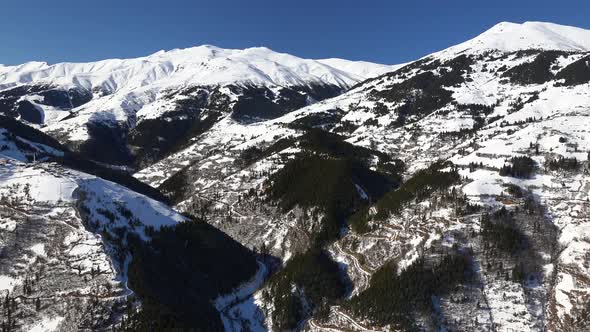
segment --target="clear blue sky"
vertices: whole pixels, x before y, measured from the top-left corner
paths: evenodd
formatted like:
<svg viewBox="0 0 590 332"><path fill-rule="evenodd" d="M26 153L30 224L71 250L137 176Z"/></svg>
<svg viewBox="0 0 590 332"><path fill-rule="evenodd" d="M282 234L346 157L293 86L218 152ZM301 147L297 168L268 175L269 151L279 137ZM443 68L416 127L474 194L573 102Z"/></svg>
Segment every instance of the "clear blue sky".
<svg viewBox="0 0 590 332"><path fill-rule="evenodd" d="M310 58L337 57L394 64L411 60L470 38L501 21L521 22L535 20L571 25L590 29L590 0L508 0L447 0L398 1L390 0L289 0L234 0L161 0L157 1L147 0L0 0L0 64L15 64L33 60L40 60L52 63L64 61L89 61L116 57L121 58L147 55L162 49L180 48L203 44L210 44L227 48L242 48L254 46L266 46L275 50Z"/></svg>

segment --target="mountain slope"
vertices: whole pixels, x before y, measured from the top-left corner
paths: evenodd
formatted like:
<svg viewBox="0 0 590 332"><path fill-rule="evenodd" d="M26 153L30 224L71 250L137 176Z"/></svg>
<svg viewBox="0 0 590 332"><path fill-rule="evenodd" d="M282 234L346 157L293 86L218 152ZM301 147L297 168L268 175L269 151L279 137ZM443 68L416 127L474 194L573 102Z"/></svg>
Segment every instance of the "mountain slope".
<svg viewBox="0 0 590 332"><path fill-rule="evenodd" d="M305 330L404 330L411 327L427 330L445 329L463 331L494 329L547 330L579 330L587 327L589 292L587 264L587 200L590 190L587 183L590 100L589 31L546 23L500 24L472 40L425 57L386 74L361 82L344 94L313 104L275 119L245 124L227 117L183 149L138 172L135 177L159 187L177 202L178 209L206 213L210 222L246 245L283 257L285 269L277 278L291 280L296 287L289 303L272 301L281 289L272 281L250 299L228 311L238 320L244 319L264 330L284 326L285 311L300 318ZM352 294L335 306L312 302L319 294L305 293L306 275L289 265L293 256L299 261L314 261L312 233L323 223L321 205L309 209L303 200L287 213L276 212L277 202L270 197L277 174L308 154L340 160L356 151L345 144L374 151L372 169L377 170L380 152L407 165L400 191L376 197L367 196L366 184L356 179L361 197L371 197L347 219L352 229L324 246L332 259L342 263ZM399 272L400 283L435 270L434 278L449 278L449 285L413 290L418 299L433 299L433 303L416 302L410 307L396 305L394 299L405 299L387 281L393 271ZM341 134L340 144L324 139L326 146L311 145L306 141L311 129ZM446 262L467 259L460 272L444 267ZM329 179L334 171L318 169L308 176ZM447 187L437 182L448 176L461 179ZM293 186L307 181L291 171ZM453 162L437 170L436 159ZM510 245L497 240L502 238L513 239ZM377 312L391 312L389 317L378 316ZM313 256L303 259L297 253ZM349 151L343 155L333 151Z"/></svg>
<svg viewBox="0 0 590 332"><path fill-rule="evenodd" d="M309 60L282 53L278 53L264 47L250 48L242 50L232 49L224 49L209 45L197 47L158 52L148 56L134 59L120 59L106 60L90 63L60 63L52 65L41 62L32 62L17 66L5 66L0 68L0 75L3 88L34 82L78 87L88 90L101 88L104 92L109 93L124 89L131 90L161 81L162 86L191 84L214 85L240 82L245 84L294 86L314 83L319 84L350 85L367 78L372 74L380 74L392 69L388 66L364 62L354 62L340 59L328 60Z"/></svg>
<svg viewBox="0 0 590 332"><path fill-rule="evenodd" d="M340 130L347 121L349 142L379 149L400 157L413 170L421 169L437 158L450 160L464 170L459 173L467 179L457 189L465 194L470 204L476 204L486 211L493 211L504 206L515 213L518 231L524 234L521 241L529 244L503 260L477 246L488 246L473 236L483 228L480 213L472 214L457 211L457 203L451 211L440 208L440 199L432 200L425 207L408 205L398 218L394 213L383 222L369 216L370 233L345 237L340 245L369 262L380 262L405 242L384 244L376 238L398 238L410 235L412 226L432 231L433 223L442 228L435 232L417 235L412 241L422 241L434 251L437 247L436 239L450 239L460 247L471 247L471 257L479 267L486 298L476 300L478 295L469 295L469 288L453 295L439 294L441 322L429 322L416 313L411 317L427 329L447 324L447 329L471 331L474 326L531 330L578 330L585 326L588 284L582 282L588 275L583 258L574 263L572 256L584 255L587 214L567 211L586 211L589 192L587 180L590 103L590 79L574 80L571 68L575 66L578 75L588 70L588 44L590 37L587 31L541 23L526 23L521 25L501 24L471 41L426 57L397 71L372 80L343 95L286 116L288 122L314 117L326 118L335 109L345 110L339 122L324 122L325 129ZM490 275L506 273L529 251L543 258L527 258L539 266L526 268L525 281L504 282ZM507 171L505 165L515 164L514 157L531 156L536 174L529 179ZM467 303L487 302L472 315L478 316L476 326L459 312L470 309L466 303L458 310L457 296L468 296ZM349 314L353 308L335 310L330 322L343 322L340 314ZM528 216L518 215L532 204L539 204L540 212L528 212ZM542 229L530 234L530 215L538 220L536 226ZM502 286L512 290L499 297L494 296ZM411 249L400 257L411 260L416 251ZM522 304L527 316L514 314ZM441 323L452 317L460 319L459 323ZM380 253L373 248L378 246L389 248ZM502 266L499 271L492 266L499 261ZM505 197L515 190L517 197ZM554 229L562 230L552 236ZM572 239L574 232L580 238Z"/></svg>
<svg viewBox="0 0 590 332"><path fill-rule="evenodd" d="M158 52L149 56L133 59L117 59L86 63L62 63L51 65L39 62L0 68L0 113L40 126L44 132L48 133L73 149L102 162L126 165L150 163L169 153L192 137L205 131L218 119L229 114L242 121L254 121L276 117L319 100L335 96L361 80L391 70L395 67L337 59L319 61L300 58L261 47L242 50L224 49L208 45ZM172 132L170 123L183 129ZM99 155L96 150L109 150Z"/></svg>
<svg viewBox="0 0 590 332"><path fill-rule="evenodd" d="M14 120L5 118L0 121L0 290L4 302L0 310L0 324L5 331L17 331L34 329L67 331L82 330L109 330L115 327L125 329L136 325L146 327L172 327L187 326L214 329L223 328L220 313L212 303L217 297L228 294L254 276L258 266L254 255L224 234L200 220L179 214L164 203L133 191L122 185L75 169L80 168L107 176L130 187L142 189L159 198L154 189L147 190L113 170L109 172L102 166L75 156L49 137ZM182 286L186 278L200 286L169 298L170 285ZM158 261L163 241L178 243L177 247L166 245L166 253L175 258ZM215 265L209 260L224 258L228 265ZM166 283L153 284L154 274ZM191 248L182 244L190 240ZM147 273L154 268L158 273Z"/></svg>
<svg viewBox="0 0 590 332"><path fill-rule="evenodd" d="M444 53L457 53L465 51L471 52L486 50L496 50L504 52L512 52L531 49L585 52L590 51L590 32L584 29L568 26L542 22L525 22L521 24L508 22L501 22L478 36L470 40L442 51Z"/></svg>
<svg viewBox="0 0 590 332"><path fill-rule="evenodd" d="M130 246L141 261L155 263L131 267L134 276L143 276L138 292L146 309L128 316L131 329L156 327L167 321L195 324L179 302L192 300L201 313L220 311L221 317L205 327L230 330L385 331L504 331L584 331L590 327L589 165L590 113L590 31L536 21L518 24L504 22L468 41L398 67L384 67L326 59L295 69L302 61L261 48L238 51L218 51L227 58L212 57L210 64L233 62L248 63L247 83L240 81L230 67L218 77L219 72L187 73L187 86L159 89L154 96L137 87L125 107L97 114L95 103L109 96L83 101L71 118L56 123L74 137L80 123L86 123L78 146L51 125L42 129L96 160L103 147L122 149L108 161L136 165L135 178L159 189L177 210L209 224L196 222L195 247L203 243L202 235L219 230L259 255L258 273L229 296L216 297L205 291L206 302L198 301L190 281L202 271L198 261L192 261L195 246L181 234L165 230L152 235L153 241ZM227 264L215 265L216 280L229 282L217 289L230 290L253 275L253 254L230 241L218 262L240 261L234 277ZM6 155L31 161L54 154L51 149L13 139L7 132ZM31 94L47 94L50 88L17 89L3 99L30 100ZM359 82L347 82L339 73L371 74L381 70L388 71ZM107 208L124 218L110 198L96 195ZM315 81L324 66L343 69ZM190 83L199 76L218 82L212 86ZM181 273L161 276L171 265L182 266ZM30 115L35 110L24 106L10 111ZM59 143L45 137L44 144L59 151ZM171 294L156 286L173 283ZM206 46L198 51L210 56L213 49ZM169 52L181 59L185 50ZM109 213L104 211L101 225L108 222ZM269 65L269 59L287 67ZM60 165L43 165L45 171Z"/></svg>

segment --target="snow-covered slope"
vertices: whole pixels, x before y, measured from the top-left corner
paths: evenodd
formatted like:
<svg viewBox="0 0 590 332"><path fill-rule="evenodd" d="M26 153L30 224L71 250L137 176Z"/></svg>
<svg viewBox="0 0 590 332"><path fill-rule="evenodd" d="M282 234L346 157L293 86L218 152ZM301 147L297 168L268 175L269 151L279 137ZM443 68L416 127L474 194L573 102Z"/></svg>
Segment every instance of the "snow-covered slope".
<svg viewBox="0 0 590 332"><path fill-rule="evenodd" d="M61 121L55 115L45 130L65 141L91 141L80 149L91 155L122 142L132 151L149 151L148 161L134 177L161 189L180 211L206 218L209 223L263 256L266 267L233 295L217 298L226 329L337 331L451 330L456 331L586 331L590 326L589 168L590 116L590 33L586 30L538 22L521 24L501 23L476 38L396 68L330 59L307 63L260 48L237 51L218 50L221 57L213 56L207 66L219 65L221 75L182 69L179 82L197 77L208 85L168 86L176 69L164 67L154 82L139 75L132 91L118 84L111 96L98 90ZM14 139L5 141L4 155L27 160L56 152ZM311 82L346 83L382 71L387 72L357 83L353 89L330 99L313 97L331 95ZM20 102L43 108L49 116L59 111L41 103L49 90L38 88L15 97ZM170 56L192 63L191 51L207 58L215 49L204 47L153 54L154 58ZM92 122L126 128L108 136L105 128L88 126ZM117 208L100 194L92 203ZM238 72L246 74L248 84L234 81ZM266 271L276 273L265 284ZM31 109L23 106L18 110L27 115ZM305 81L306 87L289 85ZM48 99L59 103L52 93ZM32 63L31 68L46 66Z"/></svg>
<svg viewBox="0 0 590 332"><path fill-rule="evenodd" d="M539 49L544 50L576 51L579 52L590 51L590 30L544 22L527 22L521 23L501 22L491 28L478 36L465 42L449 48L441 52L443 54L452 53L456 54L463 52L474 53L489 50L497 50L505 52L513 52L521 50Z"/></svg>
<svg viewBox="0 0 590 332"><path fill-rule="evenodd" d="M468 331L481 330L574 331L587 329L590 287L588 267L588 198L590 188L587 180L590 118L590 31L546 23L501 23L478 37L403 66L394 71L363 82L342 95L321 101L274 119L247 124L225 118L182 150L137 173L136 177L161 188L176 198L178 209L195 212L209 206L210 222L250 247L262 248L286 260L311 245L310 230L317 229L317 213L295 208L287 213L277 212L275 203L265 200L272 177L303 150L325 156L328 147L315 151L314 146L302 141L310 127L340 134L346 142L402 159L407 167L404 176L407 180L439 159L452 161L457 167L461 181L447 191L442 190L425 199L413 200L396 213L379 220L369 221L366 232L350 231L327 247L332 258L345 266L346 274L353 284L352 295L358 295L370 287L371 277L387 262L397 262L400 270L412 264L422 254L430 264L437 264L440 254L456 249L469 255L474 279L451 292L433 297L435 312L413 312L412 321L424 329ZM480 234L482 214L497 212L502 206L513 212L518 231L528 242L521 251L499 255L490 253L488 239ZM345 302L304 323L306 330L396 330L395 325L380 324L364 315L357 316ZM273 287L267 285L253 297L228 310L236 320L253 320L251 326L275 329L277 304L273 299ZM536 166L535 175L527 179L499 174L502 167L511 164L511 157L530 155ZM571 169L555 168L549 161L575 157L579 165ZM528 259L524 282L513 277L513 270ZM385 203L377 203L368 214L374 214ZM294 178L292 183L304 182L304 178Z"/></svg>
<svg viewBox="0 0 590 332"><path fill-rule="evenodd" d="M57 163L41 161L48 156L63 156L64 152L48 146L22 138L16 133L0 127L0 253L0 293L5 300L11 302L13 307L0 309L0 319L5 328L16 331L36 330L49 331L63 331L85 329L105 329L118 322L123 309L122 305L133 293L127 286L127 265L131 257L119 256L113 243L104 240L104 236L113 235L117 228L130 230L146 240L145 227L173 226L187 219L162 203L132 191L122 186L95 176L73 170Z"/></svg>
<svg viewBox="0 0 590 332"><path fill-rule="evenodd" d="M260 85L276 85L291 86L304 85L312 83L348 86L375 75L390 71L392 67L366 62L356 62L339 59L317 60L304 59L284 53L278 53L264 47L258 47L241 50L237 49L224 49L209 45L205 45L184 49L176 49L169 51L160 51L149 56L133 59L116 59L87 63L60 63L51 65L43 62L31 62L16 66L0 67L0 87L6 88L12 86L31 82L74 86L90 90L98 87L110 93L125 89L132 90L157 82L162 86L203 85L238 83Z"/></svg>
<svg viewBox="0 0 590 332"><path fill-rule="evenodd" d="M200 246L200 241L208 242L207 248L192 252L191 262L199 262L211 256L227 254L225 260L232 269L241 264L247 268L242 276L229 276L206 287L192 304L203 302L212 309L206 313L198 311L204 326L222 325L219 314L206 298L221 296L249 280L256 270L255 260L251 253L220 232L204 223L180 214L161 201L132 190L128 175L85 160L60 146L57 142L37 131L14 120L0 117L0 295L4 302L0 309L0 324L5 331L56 331L111 330L115 327L122 327L124 314L129 321L130 314L142 307L143 283L140 253L149 252L148 242L164 228L170 231L182 227L191 228L194 245ZM200 275L211 275L223 269L223 264L213 268L203 263L191 280L197 283ZM161 284L149 289L153 291L160 287L168 291L167 285ZM87 173L91 171L116 182ZM138 251L138 245L147 245L144 249ZM164 276L167 272L159 271L158 276ZM212 254L201 253L212 249ZM190 306L185 311L197 310ZM241 261L231 263L234 258Z"/></svg>
<svg viewBox="0 0 590 332"><path fill-rule="evenodd" d="M107 163L128 164L143 164L150 163L169 153L172 147L184 144L187 140L203 131L220 117L230 115L248 122L276 117L319 100L335 96L362 80L393 70L398 67L338 59L322 60L305 59L261 47L243 49L224 49L209 45L158 52L148 56L132 59L115 59L86 63L67 63L49 64L41 62L31 62L16 66L0 66L0 114L8 115L36 125L71 148L83 152L114 147L112 155L102 156L95 154L91 157ZM170 122L183 129L171 134ZM157 141L143 136L160 137ZM202 120L206 125L194 125ZM196 132L189 132L189 128L197 128ZM139 126L145 119L150 121ZM159 150L153 154L148 151Z"/></svg>
<svg viewBox="0 0 590 332"><path fill-rule="evenodd" d="M385 73L393 71L403 66L405 64L387 65L382 65L364 61L353 61L337 58L331 58L327 59L320 59L316 61L320 62L329 66L355 75L359 77L363 77L366 79L380 75Z"/></svg>

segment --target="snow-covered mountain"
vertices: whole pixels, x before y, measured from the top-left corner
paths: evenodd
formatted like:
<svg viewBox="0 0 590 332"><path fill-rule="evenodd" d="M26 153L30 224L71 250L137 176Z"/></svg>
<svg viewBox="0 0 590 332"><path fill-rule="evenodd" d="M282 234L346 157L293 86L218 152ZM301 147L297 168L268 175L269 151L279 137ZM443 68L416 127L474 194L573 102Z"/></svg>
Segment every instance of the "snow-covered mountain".
<svg viewBox="0 0 590 332"><path fill-rule="evenodd" d="M51 65L43 62L31 62L16 66L0 66L0 86L4 89L22 84L33 83L75 87L88 90L99 89L110 94L124 89L128 91L146 86L157 82L162 87L193 85L209 85L239 83L246 85L271 86L300 86L310 84L329 84L346 87L365 79L392 70L396 66L389 66L360 61L351 61L340 59L312 60L276 52L264 47L257 47L245 49L225 49L209 45L205 45L191 48L157 52L149 56L132 59L114 59L88 63L60 63Z"/></svg>
<svg viewBox="0 0 590 332"><path fill-rule="evenodd" d="M175 126L191 127L184 120L187 116L191 120L207 118L206 123L214 122L216 118L233 112L235 117L247 121L255 121L260 118L272 118L319 100L337 95L362 80L392 70L397 67L337 59L323 60L309 60L259 47L242 50L226 49L205 45L197 47L158 52L149 56L132 59L116 59L87 63L60 63L51 65L41 62L32 62L17 66L0 67L0 112L40 126L47 132L72 148L88 155L87 151L110 147L115 151L104 156L92 155L100 161L119 164L148 163L168 153L168 149L191 138L195 133L180 131L170 138L165 124L153 124L160 118L171 118L171 112L182 123ZM145 149L155 148L144 144L158 144L138 138L146 128L138 127L143 120L148 120L149 135L161 138L160 152L149 156L144 155ZM253 104L260 108L256 113L252 111ZM109 138L109 144L104 146L105 136ZM193 104L189 110L187 104Z"/></svg>
<svg viewBox="0 0 590 332"><path fill-rule="evenodd" d="M270 300L287 296L281 280L290 280L297 290L291 299L308 309L311 301L318 311L303 309L299 315L320 316L304 322L304 330L405 330L403 316L424 330L580 330L588 327L589 286L586 254L589 187L587 179L590 126L590 31L547 23L500 23L474 39L419 59L396 70L365 81L339 96L321 101L275 119L247 124L224 119L183 149L136 173L136 177L165 191L182 211L198 211L208 204L210 222L251 248L263 248L286 261L285 268L249 300L228 311L235 321L245 320L261 329L283 329L292 309L283 302ZM306 292L306 278L296 267L324 259L313 255L313 242L326 226L330 214L317 187L305 187L309 177L352 198L347 208L357 212L343 212L352 230L325 247L333 259L344 266L352 288L347 301L338 305L318 305L318 296L335 296L318 290ZM462 287L431 293L436 311L389 307L398 295L378 282L395 261L398 272L436 268L443 252L458 254L472 262L464 269L470 280L459 281ZM398 158L406 165L401 186L406 192L418 184L439 189L412 197L393 212L388 207L401 200L399 190L386 195L373 187L399 171ZM517 238L518 249L505 251L481 220L490 216L493 225L508 233L500 236ZM503 166L520 162L522 156L531 156L534 175L516 175ZM363 168L338 168L331 159L359 162L379 174L373 180ZM310 204L305 196L277 195L278 187L295 193L302 190L318 200ZM439 188L436 180L455 177L461 179ZM432 165L438 159L453 162L439 169ZM376 312L394 312L401 310L385 319ZM501 218L502 206L507 208L511 217ZM331 182L331 174L339 174L339 182ZM389 293L381 303L376 294ZM357 207L364 200L369 212ZM317 155L321 161L309 159L308 154ZM341 185L353 181L352 189Z"/></svg>
<svg viewBox="0 0 590 332"><path fill-rule="evenodd" d="M501 23L470 40L400 66L385 66L335 59L305 60L259 48L237 51L203 47L154 54L148 58L176 59L168 74L130 75L109 91L99 78L86 86L63 81L59 85L72 87L66 100L76 101L67 117L39 128L92 159L136 166L135 178L158 189L161 194L125 178L126 187L167 201L186 218L200 218L257 254L259 271L247 264L217 293L212 313L228 331L409 331L584 331L590 329L590 177L590 30L539 22ZM28 101L38 110L40 100L62 100L57 90L28 84L0 91L13 104L7 113L26 121L27 107L13 106ZM24 145L5 135L12 143L4 144L7 158L39 158L43 153L22 152ZM255 258L234 246L229 255L217 260L224 267L233 253L236 261L252 262ZM145 291L157 280L144 277L149 286L134 289L143 303L154 303ZM98 155L107 147L121 147L119 155L101 159ZM131 315L130 329L138 328L151 317ZM167 271L183 267L167 255ZM218 71L194 69L199 60ZM174 69L178 63L194 64L180 69L177 78ZM47 146L59 149L59 143L43 140ZM110 198L99 198L112 211ZM175 241L161 241L176 251ZM105 78L120 75L105 69ZM0 72L17 71L12 67L0 67ZM138 250L140 258L156 258ZM171 300L158 292L158 301ZM44 170L58 167L43 163ZM93 162L94 167L114 168Z"/></svg>
<svg viewBox="0 0 590 332"><path fill-rule="evenodd" d="M580 28L549 23L541 22L525 22L521 24L508 22L501 22L478 36L465 42L449 48L440 53L445 53L456 54L465 51L472 53L488 50L496 50L506 52L513 52L521 50L539 49L540 50L558 50L563 51L586 52L590 50L590 31Z"/></svg>
<svg viewBox="0 0 590 332"><path fill-rule="evenodd" d="M257 263L254 254L211 226L191 216L184 216L170 208L158 192L132 178L126 173L97 164L69 151L47 136L10 118L0 117L0 294L3 300L0 310L0 325L4 331L50 331L111 330L115 326L124 329L136 319L130 313L140 305L145 311L156 310L150 316L162 326L181 317L185 325L218 331L223 328L218 309L211 303L218 298L229 297L251 278L258 278L266 269ZM182 287L187 280L199 284L180 294L177 289L173 298L167 295L174 288ZM171 262L186 266L183 274L165 265ZM210 259L223 259L228 265L211 265ZM165 256L160 253L167 240L179 245L167 245Z"/></svg>

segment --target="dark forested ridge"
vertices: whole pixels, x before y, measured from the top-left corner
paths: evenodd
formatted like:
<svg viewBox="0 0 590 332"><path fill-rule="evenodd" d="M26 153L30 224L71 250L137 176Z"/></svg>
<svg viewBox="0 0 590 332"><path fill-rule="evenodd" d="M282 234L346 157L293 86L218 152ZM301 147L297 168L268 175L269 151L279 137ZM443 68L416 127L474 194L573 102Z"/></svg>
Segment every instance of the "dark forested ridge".
<svg viewBox="0 0 590 332"><path fill-rule="evenodd" d="M390 214L397 213L406 205L415 200L418 202L428 197L433 193L437 191L445 190L452 185L458 183L460 178L456 169L453 169L452 163L436 162L428 168L419 171L409 179L404 182L398 189L390 191L377 201L375 207L377 212L373 215L369 215L369 210L365 207L352 215L349 222L353 230L360 233L366 232L370 229L368 225L370 220L382 220L388 217Z"/></svg>
<svg viewBox="0 0 590 332"><path fill-rule="evenodd" d="M269 199L278 203L285 212L297 207L308 209L319 208L323 215L320 231L315 234L311 249L290 259L280 271L269 280L269 288L266 296L275 299L273 315L273 328L279 330L296 328L301 320L312 315L323 315L327 313L329 304L344 296L349 284L339 267L322 248L339 238L348 217L359 209L376 200L398 185L404 165L401 161L392 159L381 152L355 146L342 140L341 136L324 132L316 129L310 129L299 140L299 145L304 150L276 173L270 176L267 194ZM375 171L371 169L370 164L375 158L379 161ZM298 292L291 291L294 285Z"/></svg>
<svg viewBox="0 0 590 332"><path fill-rule="evenodd" d="M390 324L404 331L419 330L415 324L414 311L432 310L432 297L436 295L440 296L451 290L458 284L470 281L471 275L470 258L466 253L454 252L432 261L428 262L422 257L398 273L398 267L394 264L388 263L374 273L371 279L369 288L346 303L345 307L359 317L381 325L386 325Z"/></svg>
<svg viewBox="0 0 590 332"><path fill-rule="evenodd" d="M132 257L128 272L129 286L142 301L141 310L128 317L120 329L128 331L150 331L174 328L191 328L198 331L212 331L224 329L217 310L212 303L218 296L229 293L245 281L253 277L258 267L253 253L202 220L194 218L174 227L165 227L157 231L147 232L151 238L147 243L128 233L129 251Z"/></svg>
<svg viewBox="0 0 590 332"><path fill-rule="evenodd" d="M300 324L301 320L305 319L314 313L321 314L329 310L329 305L346 294L347 286L339 267L324 251L314 249L303 254L297 255L290 260L281 271L276 274L268 281L270 287L264 294L268 299L273 298L275 307L272 316L275 329L280 330L294 329ZM296 291L292 292L295 286Z"/></svg>

